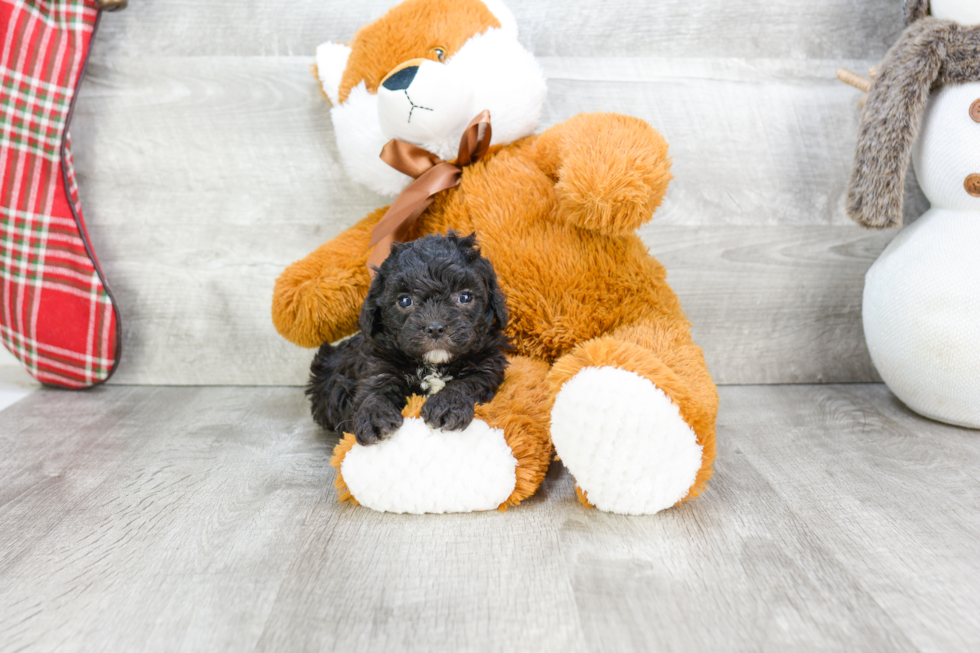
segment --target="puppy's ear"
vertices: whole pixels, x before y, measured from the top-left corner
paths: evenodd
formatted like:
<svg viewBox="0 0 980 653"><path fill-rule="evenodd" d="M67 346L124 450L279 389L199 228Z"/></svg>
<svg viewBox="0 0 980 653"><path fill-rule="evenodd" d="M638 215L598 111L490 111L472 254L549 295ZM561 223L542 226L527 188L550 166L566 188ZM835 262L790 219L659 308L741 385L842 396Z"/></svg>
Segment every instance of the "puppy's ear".
<svg viewBox="0 0 980 653"><path fill-rule="evenodd" d="M499 286L495 272L490 261L484 258L479 258L475 265L484 281L487 291L487 304L486 311L488 320L501 330L505 330L508 320L508 315L505 295Z"/></svg>
<svg viewBox="0 0 980 653"><path fill-rule="evenodd" d="M363 304L359 318L359 328L366 337L371 338L383 329L383 324L381 312L381 303L385 290L387 275L391 270L398 251L405 245L397 241L391 243L389 255L382 262L380 266L372 266L375 275L371 283L367 297Z"/></svg>
<svg viewBox="0 0 980 653"><path fill-rule="evenodd" d="M477 242L475 232L465 237L460 237L455 231L448 231L447 236L451 241L455 243L460 252L462 252L468 262L472 262L480 257L480 251Z"/></svg>
<svg viewBox="0 0 980 653"><path fill-rule="evenodd" d="M382 269L375 268L376 274L370 285L369 291L361 310L359 318L359 327L363 335L367 338L371 338L383 328L381 317L381 302L384 292L386 275Z"/></svg>

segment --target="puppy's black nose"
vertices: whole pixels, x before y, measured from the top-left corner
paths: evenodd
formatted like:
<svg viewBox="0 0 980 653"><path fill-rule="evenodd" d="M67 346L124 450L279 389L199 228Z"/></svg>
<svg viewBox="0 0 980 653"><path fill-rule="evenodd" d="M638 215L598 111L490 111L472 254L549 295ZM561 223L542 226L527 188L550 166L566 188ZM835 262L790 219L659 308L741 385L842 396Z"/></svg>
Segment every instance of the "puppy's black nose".
<svg viewBox="0 0 980 653"><path fill-rule="evenodd" d="M392 91L407 89L411 84L419 69L419 66L409 66L400 70L386 79L381 86Z"/></svg>
<svg viewBox="0 0 980 653"><path fill-rule="evenodd" d="M441 337L445 333L446 327L442 324L438 322L432 322L427 326L425 330L429 337L435 339Z"/></svg>

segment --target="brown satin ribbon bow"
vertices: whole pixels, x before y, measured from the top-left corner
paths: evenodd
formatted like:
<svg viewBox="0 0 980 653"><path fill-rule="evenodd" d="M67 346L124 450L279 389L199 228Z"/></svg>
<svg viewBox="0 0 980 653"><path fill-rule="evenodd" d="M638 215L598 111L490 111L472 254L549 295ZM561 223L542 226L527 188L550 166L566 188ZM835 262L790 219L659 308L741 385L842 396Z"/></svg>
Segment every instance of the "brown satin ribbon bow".
<svg viewBox="0 0 980 653"><path fill-rule="evenodd" d="M462 134L456 163L446 162L430 152L407 142L393 139L385 145L380 156L388 164L397 170L416 179L396 199L385 214L372 230L370 245L373 249L368 256L367 263L370 273L374 275L373 266L380 266L389 254L392 242L402 242L412 224L432 202L436 193L456 186L460 183L462 168L479 160L489 149L491 138L490 112L485 110L471 121Z"/></svg>

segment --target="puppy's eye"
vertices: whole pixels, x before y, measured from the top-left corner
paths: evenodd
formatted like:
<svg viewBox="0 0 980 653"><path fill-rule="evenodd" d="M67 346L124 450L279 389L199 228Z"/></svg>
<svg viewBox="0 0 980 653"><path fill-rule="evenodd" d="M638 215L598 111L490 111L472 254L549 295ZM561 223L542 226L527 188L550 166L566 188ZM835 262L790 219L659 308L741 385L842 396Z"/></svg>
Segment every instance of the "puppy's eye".
<svg viewBox="0 0 980 653"><path fill-rule="evenodd" d="M439 62L443 62L445 55L445 49L437 46L431 49L431 53L434 54Z"/></svg>
<svg viewBox="0 0 980 653"><path fill-rule="evenodd" d="M473 299L473 295L468 292L463 292L457 297L457 301L461 304L466 304L470 303Z"/></svg>
<svg viewBox="0 0 980 653"><path fill-rule="evenodd" d="M408 308L413 305L413 301L411 297L407 295L402 295L404 296L399 297L397 301L398 305L402 308Z"/></svg>

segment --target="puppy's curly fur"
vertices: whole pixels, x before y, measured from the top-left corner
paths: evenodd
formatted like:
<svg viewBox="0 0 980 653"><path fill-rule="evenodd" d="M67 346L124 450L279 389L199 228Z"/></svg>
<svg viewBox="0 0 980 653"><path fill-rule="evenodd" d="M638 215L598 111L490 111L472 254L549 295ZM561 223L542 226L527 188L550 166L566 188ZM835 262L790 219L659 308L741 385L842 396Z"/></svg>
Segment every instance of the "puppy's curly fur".
<svg viewBox="0 0 980 653"><path fill-rule="evenodd" d="M507 322L506 304L491 263L480 255L474 234L463 238L451 231L447 236L430 235L405 244L395 244L373 279L359 318L360 333L336 346L324 342L314 358L307 390L315 422L329 430L352 431L360 445L372 444L394 432L402 423L401 410L409 394L429 394L420 414L429 427L461 431L473 421L475 404L491 400L504 377L508 341L503 332Z"/></svg>

